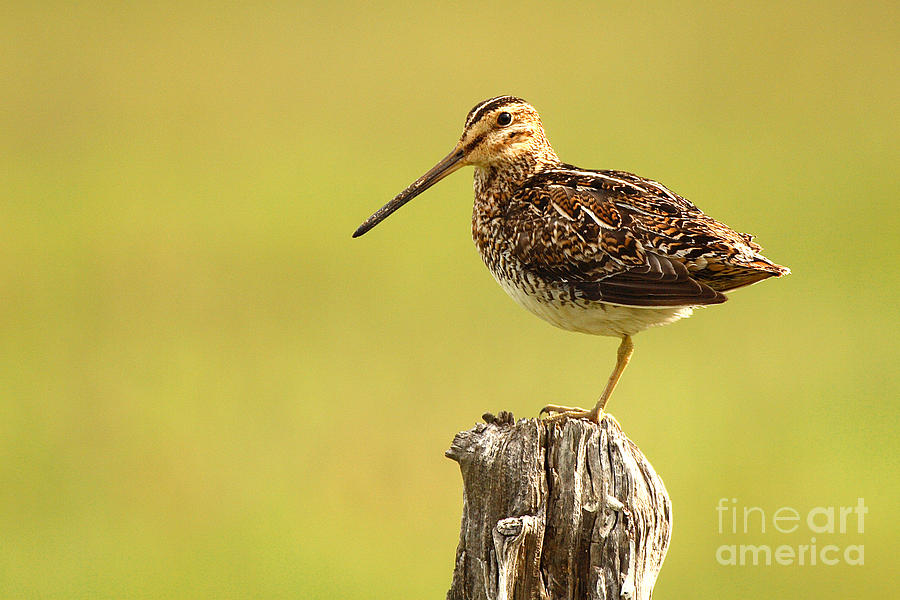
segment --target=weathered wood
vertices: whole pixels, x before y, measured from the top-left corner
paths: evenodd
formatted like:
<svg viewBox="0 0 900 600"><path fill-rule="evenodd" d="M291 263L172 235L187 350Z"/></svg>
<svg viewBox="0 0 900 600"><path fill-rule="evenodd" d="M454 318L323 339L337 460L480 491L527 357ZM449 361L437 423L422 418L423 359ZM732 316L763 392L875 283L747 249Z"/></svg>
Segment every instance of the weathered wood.
<svg viewBox="0 0 900 600"><path fill-rule="evenodd" d="M485 415L485 423L457 434L446 456L459 463L463 479L463 512L454 573L447 600L620 599L648 600L665 557L671 533L671 505L662 481L640 451L624 434L615 419L604 414L599 425L581 419L550 423L534 419L514 421L510 413L501 412L498 416Z"/></svg>

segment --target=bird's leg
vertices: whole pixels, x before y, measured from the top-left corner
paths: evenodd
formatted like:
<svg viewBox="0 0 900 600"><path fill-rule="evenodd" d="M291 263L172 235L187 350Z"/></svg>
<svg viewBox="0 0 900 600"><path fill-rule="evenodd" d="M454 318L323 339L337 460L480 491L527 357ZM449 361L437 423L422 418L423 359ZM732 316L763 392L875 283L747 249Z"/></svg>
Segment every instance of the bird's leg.
<svg viewBox="0 0 900 600"><path fill-rule="evenodd" d="M625 334L617 352L617 363L600 398L592 411L598 416L602 412L618 382L634 351L634 346L630 336Z"/></svg>
<svg viewBox="0 0 900 600"><path fill-rule="evenodd" d="M592 410L554 405L547 405L540 412L554 413L548 420L571 418L584 418L599 423L602 412L618 382L633 353L634 346L630 336L625 334L617 352L617 363L600 398Z"/></svg>
<svg viewBox="0 0 900 600"><path fill-rule="evenodd" d="M559 418L563 416L570 416L575 413L588 413L591 411L577 407L570 407L561 405L549 404L541 409L540 414L549 413L547 414L556 413L548 419L552 419Z"/></svg>

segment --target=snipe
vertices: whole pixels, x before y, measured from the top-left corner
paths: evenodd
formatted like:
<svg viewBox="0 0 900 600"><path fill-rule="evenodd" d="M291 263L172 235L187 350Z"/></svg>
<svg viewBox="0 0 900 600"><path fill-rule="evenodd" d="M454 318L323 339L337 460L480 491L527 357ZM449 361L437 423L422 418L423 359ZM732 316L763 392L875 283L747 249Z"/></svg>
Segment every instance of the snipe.
<svg viewBox="0 0 900 600"><path fill-rule="evenodd" d="M701 212L695 205L659 183L627 172L583 169L562 163L548 142L537 111L525 101L510 95L482 101L469 112L461 138L451 153L363 223L352 236L364 234L410 200L457 169L471 164L475 169L472 236L485 263L502 288L524 308L562 329L621 338L616 365L600 398L592 410L550 405L541 410L563 417L598 419L633 352L631 336L649 327L670 323L690 315L694 307L726 302L725 292L790 272L766 259L750 235L739 233Z"/></svg>

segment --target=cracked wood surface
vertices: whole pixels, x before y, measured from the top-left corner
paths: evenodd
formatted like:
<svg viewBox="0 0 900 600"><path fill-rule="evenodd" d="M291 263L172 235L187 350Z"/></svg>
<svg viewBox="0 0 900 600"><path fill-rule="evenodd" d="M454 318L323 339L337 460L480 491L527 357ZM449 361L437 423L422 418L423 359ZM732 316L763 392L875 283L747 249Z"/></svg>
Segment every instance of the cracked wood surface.
<svg viewBox="0 0 900 600"><path fill-rule="evenodd" d="M671 533L671 505L662 481L640 451L624 434L615 419L604 414L599 425L583 420L548 422L532 419L515 421L510 413L502 412L497 416L485 415L485 423L457 434L445 456L459 463L463 479L463 510L459 543L448 600L603 599L648 599L665 557Z"/></svg>

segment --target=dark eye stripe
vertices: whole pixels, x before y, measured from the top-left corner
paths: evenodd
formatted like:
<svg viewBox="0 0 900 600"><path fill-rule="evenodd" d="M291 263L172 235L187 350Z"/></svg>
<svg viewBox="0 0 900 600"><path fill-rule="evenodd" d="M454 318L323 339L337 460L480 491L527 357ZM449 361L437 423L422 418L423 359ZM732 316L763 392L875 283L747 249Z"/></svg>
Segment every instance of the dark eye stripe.
<svg viewBox="0 0 900 600"><path fill-rule="evenodd" d="M485 134L482 134L473 139L462 151L467 154L469 152L477 146L484 140Z"/></svg>
<svg viewBox="0 0 900 600"><path fill-rule="evenodd" d="M467 117L465 127L467 128L471 126L486 115L503 106L524 103L524 100L513 96L501 96L487 100L476 106L472 109Z"/></svg>

